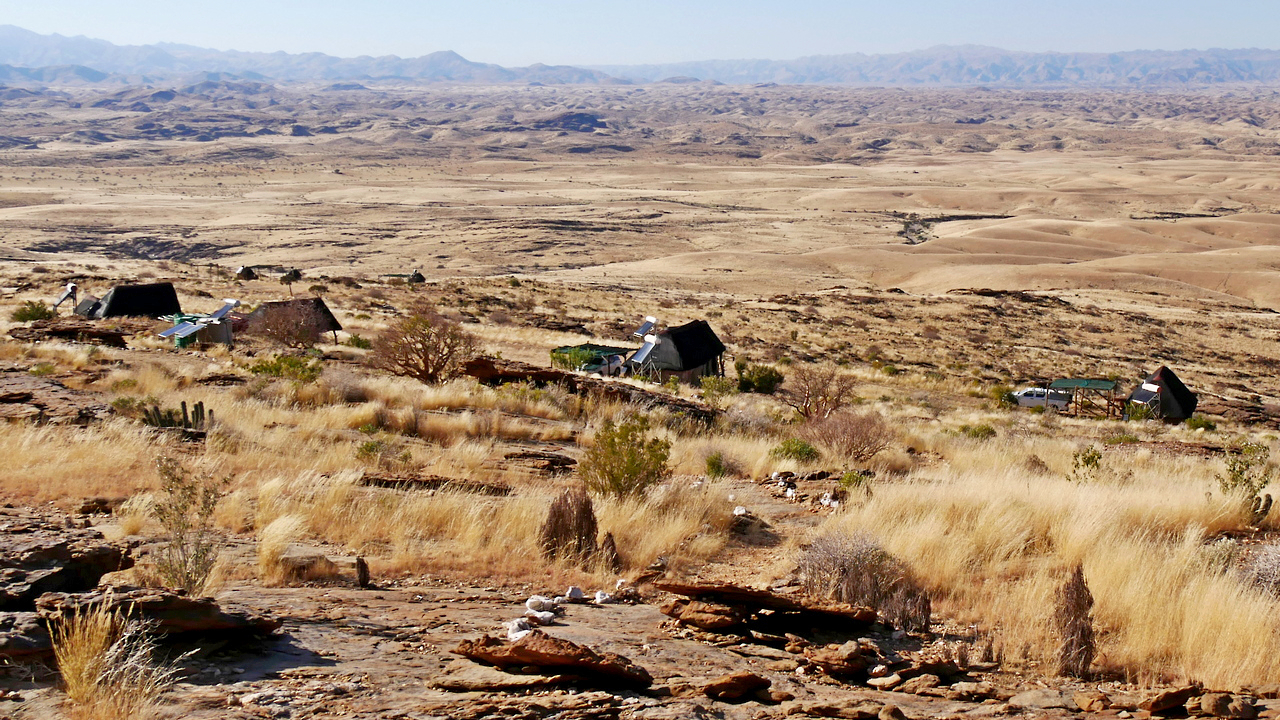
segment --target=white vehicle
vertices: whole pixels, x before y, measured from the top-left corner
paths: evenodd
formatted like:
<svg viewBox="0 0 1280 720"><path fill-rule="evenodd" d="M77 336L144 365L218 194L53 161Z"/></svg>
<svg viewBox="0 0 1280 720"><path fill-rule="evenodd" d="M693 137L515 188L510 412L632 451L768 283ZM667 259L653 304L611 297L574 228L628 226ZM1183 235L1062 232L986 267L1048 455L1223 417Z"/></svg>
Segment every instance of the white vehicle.
<svg viewBox="0 0 1280 720"><path fill-rule="evenodd" d="M1014 393L1018 405L1022 407L1049 407L1063 412L1069 408L1072 397L1069 393L1057 390L1048 390L1044 388L1034 388L1025 388Z"/></svg>

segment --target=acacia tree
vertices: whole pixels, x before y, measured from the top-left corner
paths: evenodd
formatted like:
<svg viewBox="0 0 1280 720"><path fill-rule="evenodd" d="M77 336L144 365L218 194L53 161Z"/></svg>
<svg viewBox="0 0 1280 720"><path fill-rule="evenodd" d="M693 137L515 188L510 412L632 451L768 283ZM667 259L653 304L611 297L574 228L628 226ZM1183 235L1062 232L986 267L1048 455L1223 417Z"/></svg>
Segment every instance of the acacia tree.
<svg viewBox="0 0 1280 720"><path fill-rule="evenodd" d="M785 381L780 396L782 400L796 410L805 420L825 418L851 403L854 399L855 382L853 377L842 372L835 365L803 365L794 367L790 377Z"/></svg>
<svg viewBox="0 0 1280 720"><path fill-rule="evenodd" d="M428 384L440 383L458 374L463 363L475 355L479 348L477 339L456 322L441 315L429 305L420 304L414 306L407 315L397 320L374 341L370 354L370 363L375 367Z"/></svg>

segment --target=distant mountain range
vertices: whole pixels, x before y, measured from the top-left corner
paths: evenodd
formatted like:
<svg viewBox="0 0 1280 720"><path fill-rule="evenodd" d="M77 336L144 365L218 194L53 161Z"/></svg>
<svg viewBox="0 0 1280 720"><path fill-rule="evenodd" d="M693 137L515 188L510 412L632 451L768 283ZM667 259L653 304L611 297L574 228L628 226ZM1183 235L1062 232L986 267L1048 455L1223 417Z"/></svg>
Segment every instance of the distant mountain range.
<svg viewBox="0 0 1280 720"><path fill-rule="evenodd" d="M436 82L495 83L608 83L612 78L601 72L573 67L536 64L525 68L507 68L497 65L471 62L451 51L438 52L416 58L400 58L396 56L344 58L318 53L301 54L222 51L168 43L138 46L123 46L96 39L39 34L11 25L0 25L0 64L30 68L82 66L101 72L137 80L150 80L208 72L231 73L250 80L316 81L399 78Z"/></svg>
<svg viewBox="0 0 1280 720"><path fill-rule="evenodd" d="M877 55L856 54L808 57L791 60L715 60L655 65L608 65L585 68L536 64L518 69L470 61L449 50L414 58L392 56L344 58L318 53L304 54L221 51L176 44L124 46L89 38L39 34L11 25L0 25L0 83L88 84L155 82L208 73L227 73L243 79L317 82L389 80L483 84L516 83L570 84L716 81L729 84L806 84L920 86L1003 86L1173 87L1238 83L1280 85L1280 51L1252 49L1234 50L1135 51L1114 53L1028 53L978 46L941 46L913 52Z"/></svg>
<svg viewBox="0 0 1280 720"><path fill-rule="evenodd" d="M783 61L761 60L718 60L656 65L598 66L593 69L638 82L651 82L673 77L687 77L733 84L779 83L783 84L883 85L896 86L939 85L1144 87L1235 83L1280 84L1280 50L1231 50L1138 51L1111 53L1031 53L971 46L944 46L904 53L876 55L856 54L809 57Z"/></svg>

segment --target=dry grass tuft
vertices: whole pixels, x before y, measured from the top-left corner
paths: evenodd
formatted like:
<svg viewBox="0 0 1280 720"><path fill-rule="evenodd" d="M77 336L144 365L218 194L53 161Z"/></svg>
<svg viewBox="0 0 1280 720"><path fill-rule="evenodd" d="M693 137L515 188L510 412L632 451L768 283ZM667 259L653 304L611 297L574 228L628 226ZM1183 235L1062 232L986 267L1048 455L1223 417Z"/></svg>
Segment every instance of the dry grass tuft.
<svg viewBox="0 0 1280 720"><path fill-rule="evenodd" d="M125 618L102 603L91 609L71 615L53 623L51 629L55 655L67 695L73 705L72 716L83 720L146 720L158 715L159 699L176 681L177 667L153 664L155 646L142 622Z"/></svg>
<svg viewBox="0 0 1280 720"><path fill-rule="evenodd" d="M540 533L540 544L543 555L548 561L560 561L585 567L595 559L598 549L597 540L598 525L591 499L582 489L572 489L566 491L552 502ZM616 545L613 552L616 559Z"/></svg>
<svg viewBox="0 0 1280 720"><path fill-rule="evenodd" d="M799 564L808 591L815 595L874 609L884 618L899 628L911 631L927 631L930 625L931 601L928 592L921 587L905 564L887 552L868 536L861 534L830 533L819 537L801 554Z"/></svg>
<svg viewBox="0 0 1280 720"><path fill-rule="evenodd" d="M273 520L259 533L257 553L259 576L263 583L269 585L282 585L288 580L288 570L281 562L290 545L302 537L305 529L305 519L296 515L284 515Z"/></svg>

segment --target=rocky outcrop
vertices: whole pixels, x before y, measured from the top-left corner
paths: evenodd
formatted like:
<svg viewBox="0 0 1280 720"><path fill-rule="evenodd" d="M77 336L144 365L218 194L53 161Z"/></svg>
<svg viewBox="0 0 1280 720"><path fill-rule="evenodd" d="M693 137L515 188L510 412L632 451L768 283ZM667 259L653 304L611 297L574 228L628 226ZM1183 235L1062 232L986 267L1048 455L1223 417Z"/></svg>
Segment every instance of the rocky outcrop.
<svg viewBox="0 0 1280 720"><path fill-rule="evenodd" d="M724 701L738 701L755 696L759 693L764 692L764 698L768 698L767 691L771 685L771 680L753 672L739 671L712 680L703 687L704 694L713 699Z"/></svg>
<svg viewBox="0 0 1280 720"><path fill-rule="evenodd" d="M655 589L686 597L690 600L677 599L661 606L663 613L685 624L707 630L722 630L760 617L761 611L768 610L767 623L775 629L792 623L807 626L815 622L827 625L834 623L856 626L867 626L879 618L873 610L830 601L816 599L800 594L791 595L722 583L689 583L673 581L655 582Z"/></svg>
<svg viewBox="0 0 1280 720"><path fill-rule="evenodd" d="M213 598L193 598L164 589L147 588L139 589L110 590L84 593L47 593L36 600L36 609L40 617L47 622L53 622L77 613L83 613L105 603L110 610L152 623L157 633L171 635L217 633L221 635L269 635L281 626L279 620L247 611L222 609Z"/></svg>
<svg viewBox="0 0 1280 720"><path fill-rule="evenodd" d="M68 527L69 520L59 522L31 513L0 508L0 611L29 611L34 609L36 599L46 592L78 592L93 589L104 574L132 567L133 562L124 546L106 541L100 532L91 528Z"/></svg>
<svg viewBox="0 0 1280 720"><path fill-rule="evenodd" d="M54 340L66 342L80 342L97 344L120 348L127 347L126 337L149 329L150 325L136 322L121 322L117 321L107 324L74 317L35 321L27 325L11 329L8 334L15 339L30 342Z"/></svg>
<svg viewBox="0 0 1280 720"><path fill-rule="evenodd" d="M486 635L474 640L463 640L453 652L478 662L496 666L503 669L516 668L529 672L535 667L537 674L554 674L577 677L602 683L636 687L648 687L652 682L652 677L645 669L633 664L628 658L612 653L595 651L567 640L551 636L535 628L514 642Z"/></svg>

